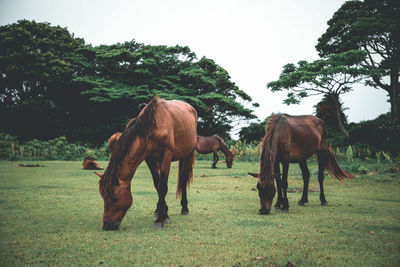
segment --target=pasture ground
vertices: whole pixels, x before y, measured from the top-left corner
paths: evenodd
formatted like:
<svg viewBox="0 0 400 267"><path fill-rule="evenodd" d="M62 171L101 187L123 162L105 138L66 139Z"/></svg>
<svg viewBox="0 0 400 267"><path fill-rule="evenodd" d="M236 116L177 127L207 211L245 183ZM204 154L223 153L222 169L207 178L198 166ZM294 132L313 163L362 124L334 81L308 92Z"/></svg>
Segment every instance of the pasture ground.
<svg viewBox="0 0 400 267"><path fill-rule="evenodd" d="M133 205L124 219L119 231L102 231L101 225L103 209L103 202L98 193L97 176L91 171L82 170L81 161L65 161L15 162L0 161L0 262L1 266L26 265L80 265L191 266L333 266L400 266L400 173L388 174L383 172L383 167L367 166L371 171L352 180L340 182L326 174L325 185L326 196L330 206L324 207L320 205L319 192L310 192L308 206L300 207L295 204L301 196L301 192L289 193L290 209L288 215L275 210L268 216L258 216L259 203L258 194L255 190L256 180L248 175L247 171L258 172L258 163L234 162L233 169L227 169L224 164L218 164L218 169L210 169L211 161L196 161L194 182L188 192L190 215L180 216L180 202L175 199L177 163L172 164L167 201L171 222L162 229L153 229L153 213L158 198L146 163L140 166L132 182ZM301 173L297 165L291 163L289 175L289 190L302 187ZM310 188L319 191L316 163L310 162L311 175ZM25 168L12 166L19 163L45 165L45 167ZM99 162L101 166L106 167L107 162Z"/></svg>

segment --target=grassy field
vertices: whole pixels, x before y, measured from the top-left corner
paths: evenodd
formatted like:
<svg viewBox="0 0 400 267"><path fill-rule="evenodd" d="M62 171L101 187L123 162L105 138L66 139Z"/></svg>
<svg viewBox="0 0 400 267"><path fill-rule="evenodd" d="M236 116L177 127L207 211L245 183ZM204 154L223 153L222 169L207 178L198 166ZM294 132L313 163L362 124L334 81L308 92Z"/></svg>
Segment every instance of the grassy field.
<svg viewBox="0 0 400 267"><path fill-rule="evenodd" d="M369 172L354 179L341 183L327 175L325 191L329 206L320 207L319 192L310 192L308 206L300 207L295 204L301 196L301 192L289 193L290 209L288 215L274 210L270 216L258 216L259 202L255 179L247 175L248 171L258 172L258 163L234 162L233 169L226 169L225 165L219 164L219 169L211 169L209 161L196 161L195 178L188 193L190 216L180 216L180 203L175 198L177 163L172 164L167 200L171 222L162 229L153 229L153 213L158 198L149 172L145 164L141 165L132 181L133 205L124 219L119 231L106 232L101 229L103 202L98 193L97 177L93 172L81 170L81 162L53 161L29 162L12 162L2 161L0 165L0 260L1 266L26 265L104 265L108 266L123 265L148 266L300 266L400 266L400 173L384 174L382 166L368 166ZM290 165L289 190L302 187L300 171L297 165ZM311 175L310 188L318 191L316 164L310 163ZM37 164L46 166L33 168L13 167L16 163ZM100 166L106 166L107 162L100 162Z"/></svg>

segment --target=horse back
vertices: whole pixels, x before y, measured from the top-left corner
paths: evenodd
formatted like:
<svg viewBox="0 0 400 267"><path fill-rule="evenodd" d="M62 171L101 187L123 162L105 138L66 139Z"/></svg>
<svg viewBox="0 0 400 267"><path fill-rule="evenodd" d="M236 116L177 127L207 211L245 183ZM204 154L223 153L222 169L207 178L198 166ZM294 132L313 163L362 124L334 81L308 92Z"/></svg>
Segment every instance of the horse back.
<svg viewBox="0 0 400 267"><path fill-rule="evenodd" d="M281 138L279 142L284 151L281 153L283 157L291 162L297 162L309 158L318 150L325 146L326 146L325 129L323 121L311 115L293 116L286 115L282 123L279 124L276 130L285 138Z"/></svg>
<svg viewBox="0 0 400 267"><path fill-rule="evenodd" d="M159 146L162 144L173 152L173 160L178 160L184 158L194 150L197 142L197 113L193 107L183 101L173 100L167 101L160 98L156 111L154 115L157 126L153 133L154 142Z"/></svg>

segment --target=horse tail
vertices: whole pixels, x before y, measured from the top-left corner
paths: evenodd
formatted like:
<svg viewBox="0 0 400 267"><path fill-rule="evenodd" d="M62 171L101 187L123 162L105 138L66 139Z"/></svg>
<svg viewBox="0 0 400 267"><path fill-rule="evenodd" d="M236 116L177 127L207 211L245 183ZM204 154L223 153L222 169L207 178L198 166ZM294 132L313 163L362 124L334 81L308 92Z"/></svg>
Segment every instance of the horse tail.
<svg viewBox="0 0 400 267"><path fill-rule="evenodd" d="M342 181L346 178L348 178L350 179L355 177L356 176L343 170L339 165L335 157L330 149L328 148L327 150L328 162L326 166L326 168L332 177L334 177L341 181Z"/></svg>
<svg viewBox="0 0 400 267"><path fill-rule="evenodd" d="M195 149L193 149L193 150L187 157L182 160L179 160L179 168L177 185L176 198L181 198L182 194L182 190L187 187L188 189L190 185L190 184L193 180L193 169L195 158Z"/></svg>
<svg viewBox="0 0 400 267"><path fill-rule="evenodd" d="M260 161L261 162L260 167L260 173L259 180L260 184L274 184L274 171L275 159L276 155L271 148L272 139L275 126L278 120L279 116L273 115L269 120L265 128L265 134L262 146Z"/></svg>

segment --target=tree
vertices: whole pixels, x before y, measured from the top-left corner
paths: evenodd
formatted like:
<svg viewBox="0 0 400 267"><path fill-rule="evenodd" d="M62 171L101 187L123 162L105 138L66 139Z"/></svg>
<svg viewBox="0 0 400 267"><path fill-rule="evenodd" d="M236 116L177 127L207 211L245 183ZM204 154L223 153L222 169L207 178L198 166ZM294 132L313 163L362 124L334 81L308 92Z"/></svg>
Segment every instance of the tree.
<svg viewBox="0 0 400 267"><path fill-rule="evenodd" d="M367 84L384 90L388 93L391 106L391 114L392 120L398 124L400 123L400 87L399 83L400 61L400 1L394 0L383 0L379 1L369 0L362 1L349 1L344 3L328 22L329 27L326 31L318 40L316 48L321 56L357 49L367 53L367 57L364 58L362 64L365 68L380 70L369 75L370 79Z"/></svg>
<svg viewBox="0 0 400 267"><path fill-rule="evenodd" d="M365 53L361 51L353 50L336 55L329 55L326 57L312 62L300 61L297 65L293 64L288 64L284 66L281 74L279 80L268 83L267 86L272 92L281 91L284 89L290 91L283 103L290 104L299 104L302 98L314 95L322 95L327 96L334 102L335 110L338 119L337 123L339 128L345 135L348 139L349 135L345 128L340 116L341 110L340 99L340 95L353 90L349 85L363 80L365 76L370 74L370 70L360 67L359 64L365 57Z"/></svg>
<svg viewBox="0 0 400 267"><path fill-rule="evenodd" d="M315 106L316 112L316 116L324 121L327 127L332 128L338 128L338 121L336 109L335 105L335 101L332 97L331 95L325 95L321 101ZM342 103L340 101L340 119L345 126L347 124L347 120L346 116L343 111Z"/></svg>
<svg viewBox="0 0 400 267"><path fill-rule="evenodd" d="M188 47L176 46L150 46L133 41L111 45L102 45L95 47L88 45L81 39L77 39L64 28L51 26L47 23L39 23L24 20L13 24L0 27L0 94L1 130L25 140L35 138L46 139L64 135L71 141L80 141L97 145L102 144L113 132L123 130L127 121L139 113L138 105L149 102L156 94L165 99L177 99L182 100L194 106L199 114L199 134L217 134L227 138L235 122L256 117L251 109L244 107L253 100L232 82L228 72L208 58L197 59L195 54Z"/></svg>
<svg viewBox="0 0 400 267"><path fill-rule="evenodd" d="M244 107L244 103L251 103L252 99L246 93L242 91L231 81L228 72L218 65L212 60L204 57L198 60L193 52L187 47L149 46L132 41L109 46L103 45L95 48L96 54L95 62L91 63L96 67L95 74L79 78L80 83L86 84L87 88L84 93L90 96L91 101L114 107L114 116L121 110L121 115L127 115L128 105L135 107L141 103L149 101L155 94L165 99L177 99L187 102L195 107L199 115L198 129L199 135L208 135L217 134L225 138L229 137L228 132L232 129L234 120L251 119L256 117L250 109ZM132 117L138 114L134 112L130 112Z"/></svg>
<svg viewBox="0 0 400 267"><path fill-rule="evenodd" d="M239 132L239 138L240 140L244 140L249 143L253 141L259 141L264 137L265 133L265 126L267 123L270 116L263 121L261 122L254 122L249 125L245 127L242 127L240 131Z"/></svg>
<svg viewBox="0 0 400 267"><path fill-rule="evenodd" d="M68 85L71 81L75 71L68 58L76 49L84 46L84 40L73 37L66 28L54 27L47 23L37 23L33 21L21 20L16 23L0 27L0 97L1 129L11 134L16 135L23 139L34 138L46 138L55 137L55 129L59 129L57 124L59 111L54 97L62 91L69 90Z"/></svg>

